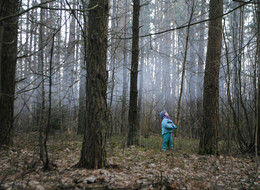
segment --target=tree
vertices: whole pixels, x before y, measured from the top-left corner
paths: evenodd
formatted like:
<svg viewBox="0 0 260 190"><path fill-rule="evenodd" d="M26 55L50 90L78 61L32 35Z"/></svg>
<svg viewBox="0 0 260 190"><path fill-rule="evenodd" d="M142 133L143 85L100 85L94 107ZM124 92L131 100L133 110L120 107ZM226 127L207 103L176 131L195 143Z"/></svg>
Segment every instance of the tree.
<svg viewBox="0 0 260 190"><path fill-rule="evenodd" d="M121 131L124 132L125 132L125 123L124 123L127 119L127 96L128 82L127 78L128 79L127 69L128 63L128 51L127 53L128 40L126 39L124 40L123 45L123 86L122 99L122 103L121 120ZM126 12L124 16L124 28L123 33L124 38L126 38L127 34L128 30L128 17L127 12L128 8L128 0L124 0L124 6L126 10L125 12Z"/></svg>
<svg viewBox="0 0 260 190"><path fill-rule="evenodd" d="M115 78L117 70L117 63L118 51L120 40L116 40L116 39L112 37L111 40L110 53L111 51L110 56L109 71L110 71L108 75L110 76L108 84L109 84L108 89L110 95L109 100L108 107L109 113L109 117L108 136L115 134L114 133L116 128L113 121L112 113L114 94L116 94L116 83ZM116 0L113 0L112 3L113 3L112 7L111 16L112 17L111 22L111 35L114 36L118 35L119 28L120 26L120 22L118 22L118 19L116 19L120 13L119 9L120 5Z"/></svg>
<svg viewBox="0 0 260 190"><path fill-rule="evenodd" d="M190 34L190 26L192 19L194 11L193 12L194 6L193 4L190 8L191 8L190 16L188 24L186 37L185 46L185 50L183 64L182 68L181 81L180 93L179 94L178 102L177 119L177 126L181 125L180 124L180 116L181 106L182 96L184 88L184 78L186 69L187 53L188 49L188 45Z"/></svg>
<svg viewBox="0 0 260 190"><path fill-rule="evenodd" d="M84 30L82 30L82 35L84 44L83 45L84 50L83 54L84 58L81 62L80 76L79 95L79 117L77 134L84 134L85 120L86 115L85 114L86 89L86 67L85 69L87 50L87 17L88 19L87 14L85 11L83 15L84 25ZM86 1L80 0L82 1L83 9L84 9L87 7L88 1Z"/></svg>
<svg viewBox="0 0 260 190"><path fill-rule="evenodd" d="M200 145L199 153L204 154L214 154L218 153L218 119L219 105L218 101L219 95L219 72L221 52L222 32L222 19L221 15L223 14L223 0L210 0L209 23L208 39L208 43L206 59L206 63L204 79L203 104L203 115L200 140Z"/></svg>
<svg viewBox="0 0 260 190"><path fill-rule="evenodd" d="M50 167L54 164L50 164L50 162L48 152L47 144L48 138L51 128L51 117L52 111L51 113L52 107L52 76L53 64L52 59L53 61L54 42L55 38L55 34L53 34L53 36L51 50L50 50L51 52L49 64L49 98L48 112L47 123L45 131L44 146L45 154L45 158L44 169L47 170L52 168Z"/></svg>
<svg viewBox="0 0 260 190"><path fill-rule="evenodd" d="M39 153L40 159L45 165L44 157L44 153L43 134L45 126L45 86L44 67L44 52L43 54L44 48L44 42L46 37L45 35L44 18L46 13L44 9L41 9L40 16L40 24L41 22L39 29L39 53L38 60L39 64L38 67L38 71L40 75L40 77L38 77L38 82L40 85L40 92L38 97L36 98L39 98L39 102L38 104L40 112L39 135L39 147L40 151ZM46 0L41 0L42 3L46 2L44 1Z"/></svg>
<svg viewBox="0 0 260 190"><path fill-rule="evenodd" d="M11 18L0 21L0 132L0 146L5 145L10 145L12 142L13 120L14 97L15 89L15 75L17 56L17 47L18 25L17 17L13 17ZM10 0L8 1L0 1L0 18L4 18L9 16L18 13L18 0Z"/></svg>
<svg viewBox="0 0 260 190"><path fill-rule="evenodd" d="M255 151L256 155L259 155L260 153L260 79L259 75L260 71L260 36L260 4L258 4L256 10L257 14L257 42L256 63L258 66L258 84L257 89L258 87L257 94L257 106L256 111L257 109L256 116L256 122L255 146ZM259 164L259 160L257 160L257 164Z"/></svg>
<svg viewBox="0 0 260 190"><path fill-rule="evenodd" d="M172 69L171 64L170 56L171 54L171 33L167 33L162 39L164 40L160 43L162 43L163 49L162 49L165 54L165 55L162 56L162 70L164 74L163 75L162 80L163 88L162 86L164 103L163 105L165 105L165 109L169 112L171 107L172 107L171 103L169 100L171 92L171 73L170 73ZM170 11L167 11L165 14L164 22L163 23L163 27L167 28L171 22L171 16ZM168 0L164 2L164 9L167 10L171 8L171 1Z"/></svg>
<svg viewBox="0 0 260 190"><path fill-rule="evenodd" d="M139 25L140 5L140 0L134 0L133 9L133 16L132 37L132 50L131 71L130 88L129 113L128 120L129 130L127 144L129 146L135 144L137 144L137 140L136 136L137 132L137 124L138 126L137 117L137 100L138 92L137 88L138 70L139 48Z"/></svg>
<svg viewBox="0 0 260 190"><path fill-rule="evenodd" d="M106 67L107 51L108 21L108 0L90 0L88 5L90 9L88 17L88 46L86 62L87 76L86 83L86 125L86 129L84 132L84 136L83 143L81 151L81 156L77 166L86 168L93 169L101 168L105 166L106 157L105 146L105 137L104 133L106 128L107 110L106 94L107 86L107 74Z"/></svg>
<svg viewBox="0 0 260 190"><path fill-rule="evenodd" d="M199 24L198 28L199 32L199 40L198 57L197 74L197 78L196 89L197 89L196 93L197 107L196 106L197 112L196 110L197 114L198 123L201 123L202 104L202 99L203 93L202 95L203 83L203 75L205 56L205 22L203 22ZM206 0L202 0L201 3L201 20L205 20L206 9L205 4L206 4Z"/></svg>
<svg viewBox="0 0 260 190"><path fill-rule="evenodd" d="M68 109L69 114L68 116L70 122L74 116L73 108L75 97L74 98L75 94L75 77L76 79L75 72L76 71L75 69L76 61L75 56L76 40L75 42L76 34L76 21L75 17L72 12L69 29L69 37L68 42L67 53L65 59L64 71L63 76L64 76L63 80L64 84L63 84L66 88L67 90L68 102L66 102ZM72 7L71 8L75 9L76 7L76 1L74 0L70 3L72 3Z"/></svg>

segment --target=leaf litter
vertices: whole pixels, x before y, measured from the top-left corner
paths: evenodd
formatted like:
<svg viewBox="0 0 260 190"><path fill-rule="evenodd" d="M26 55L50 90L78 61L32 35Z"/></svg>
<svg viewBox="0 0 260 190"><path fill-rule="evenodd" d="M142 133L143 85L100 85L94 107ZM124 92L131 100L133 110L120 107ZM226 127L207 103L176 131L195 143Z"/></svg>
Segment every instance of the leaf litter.
<svg viewBox="0 0 260 190"><path fill-rule="evenodd" d="M248 156L233 156L222 155L218 156L206 155L200 155L192 153L186 153L179 151L175 151L161 152L157 150L137 147L133 146L128 148L113 147L113 150L107 146L107 153L109 153L107 159L107 168L92 170L72 167L79 161L81 146L81 141L74 141L67 144L62 141L53 143L59 148L52 147L49 152L51 161L58 167L50 171L45 171L42 169L43 165L38 161L37 146L27 145L14 146L8 149L0 150L0 188L9 190L16 189L36 189L40 190L51 189L150 189L215 189L260 189L260 176L256 167L255 158Z"/></svg>

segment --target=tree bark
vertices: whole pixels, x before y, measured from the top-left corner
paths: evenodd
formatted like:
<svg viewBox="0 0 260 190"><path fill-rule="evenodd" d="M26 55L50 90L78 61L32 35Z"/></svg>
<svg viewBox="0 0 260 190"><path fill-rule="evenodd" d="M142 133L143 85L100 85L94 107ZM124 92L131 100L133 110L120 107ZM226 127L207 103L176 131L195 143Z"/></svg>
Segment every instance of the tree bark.
<svg viewBox="0 0 260 190"><path fill-rule="evenodd" d="M127 51L128 41L126 38L123 43L123 86L122 99L122 103L121 120L121 133L125 134L126 133L127 119L127 99L128 81L128 77L129 75L127 71L128 61L128 53ZM126 12L124 18L124 38L128 37L127 36L128 28L128 18L127 11L124 11ZM124 6L126 10L128 10L128 0L123 0L125 1Z"/></svg>
<svg viewBox="0 0 260 190"><path fill-rule="evenodd" d="M49 93L48 112L47 123L45 131L44 147L45 151L45 158L44 169L46 170L51 169L50 166L51 166L50 163L48 152L48 148L47 144L49 135L51 128L51 117L52 111L51 113L52 107L52 79L53 71L52 73L53 67L52 69L53 65L52 59L53 60L54 42L55 38L55 34L53 34L50 56L49 71Z"/></svg>
<svg viewBox="0 0 260 190"><path fill-rule="evenodd" d="M208 43L206 61L206 65L204 79L203 105L203 118L201 132L199 153L204 154L218 154L218 132L219 102L218 97L219 99L219 70L221 53L222 31L222 17L220 17L223 13L223 0L210 0L209 23L208 39ZM219 16L219 19L215 17Z"/></svg>
<svg viewBox="0 0 260 190"><path fill-rule="evenodd" d="M106 89L107 91L107 74L106 67L107 51L108 21L108 0L89 0L89 9L97 5L97 7L89 11L88 22L88 53L86 61L87 66L86 103L86 129L84 133L84 137L81 152L81 156L77 166L86 168L91 169L103 168L106 163L105 140L105 134L107 114Z"/></svg>
<svg viewBox="0 0 260 190"><path fill-rule="evenodd" d="M43 164L45 164L44 155L44 151L43 134L45 126L45 86L44 67L44 55L43 50L44 52L45 31L44 22L44 17L46 16L45 11L44 9L41 9L40 14L40 20L39 37L39 54L38 59L39 63L38 67L38 71L40 75L40 77L38 77L38 82L40 85L41 89L39 90L40 92L38 97L37 97L39 102L38 103L38 110L40 116L39 129L39 145L40 153L39 151L40 160L41 160ZM41 0L42 3L46 1L45 0Z"/></svg>
<svg viewBox="0 0 260 190"><path fill-rule="evenodd" d="M74 116L74 112L75 106L74 108L75 102L75 83L76 79L75 72L76 63L75 59L76 37L76 22L75 15L71 15L71 17L69 29L69 37L67 47L67 53L65 59L64 72L64 76L63 80L64 82L64 86L68 89L67 92L67 100L65 103L67 104L68 112L68 120L67 120L71 127ZM76 7L76 1L74 0L72 2L72 8L75 9Z"/></svg>
<svg viewBox="0 0 260 190"><path fill-rule="evenodd" d="M18 21L17 17L12 17L14 18L7 19L0 22L0 147L3 145L12 145L13 120L14 99L15 87L15 75L17 56L17 47L18 25ZM7 1L0 1L0 18L16 14L18 13L18 0L11 0Z"/></svg>
<svg viewBox="0 0 260 190"><path fill-rule="evenodd" d="M258 156L260 153L260 117L260 76L259 78L260 72L260 4L258 4L256 9L257 15L257 35L257 42L256 59L256 63L258 67L258 74L257 97L257 104L256 121L255 138L255 147L256 159L257 167L259 164Z"/></svg>
<svg viewBox="0 0 260 190"><path fill-rule="evenodd" d="M138 143L137 140L139 139L135 136L137 136L137 132L138 128L137 129L138 124L137 119L137 100L138 92L137 88L138 80L138 69L139 49L139 25L140 5L140 0L134 0L133 14L133 18L132 37L133 35L132 44L132 54L131 69L130 90L130 99L129 106L130 104L128 120L129 130L127 144L127 146L133 145Z"/></svg>
<svg viewBox="0 0 260 190"><path fill-rule="evenodd" d="M197 123L198 123L197 127L199 128L200 122L201 124L202 119L201 114L202 116L202 109L203 91L203 75L204 71L205 53L205 23L203 22L199 24L199 42L198 57L197 74L196 93L196 105ZM206 0L202 0L201 3L201 20L205 20L206 16L206 10L205 3L206 5ZM196 136L198 136L198 130L197 128L196 131Z"/></svg>
<svg viewBox="0 0 260 190"><path fill-rule="evenodd" d="M109 79L110 83L109 87L110 95L108 106L109 114L109 126L107 132L108 130L108 136L113 135L115 131L115 125L113 125L112 109L113 105L113 98L116 85L115 83L116 71L117 53L118 46L117 44L118 42L114 39L112 37L111 42L111 50L110 65L110 69L109 69L111 73L110 72L109 77L111 74L111 79ZM112 19L111 24L111 31L112 35L116 35L118 31L118 23L116 19ZM111 17L113 18L117 18L118 10L116 3L117 4L116 0L113 0L113 3Z"/></svg>
<svg viewBox="0 0 260 190"><path fill-rule="evenodd" d="M171 33L167 33L164 38L161 38L165 41L162 44L163 48L163 52L166 54L162 56L163 73L163 88L162 86L163 92L163 96L165 108L169 113L173 113L171 111L172 106L172 102L170 102L171 90L171 74L172 66L170 58L171 54ZM163 28L168 28L170 23L171 23L171 16L170 12L171 2L172 1L168 0L164 2L164 10L168 10L167 11L165 14L165 16L163 24Z"/></svg>
<svg viewBox="0 0 260 190"><path fill-rule="evenodd" d="M171 43L172 49L172 62L171 75L174 76L172 82L172 91L171 100L170 98L173 107L172 110L173 112L171 113L175 114L176 112L176 94L176 84L177 74L176 69L177 71L177 62L175 58L176 46L175 47L176 39L176 31L173 31ZM172 27L175 27L176 13L176 1L174 1L173 4L173 9L172 18L173 22Z"/></svg>
<svg viewBox="0 0 260 190"><path fill-rule="evenodd" d="M85 106L86 98L86 65L85 67L86 62L87 48L88 50L87 43L87 26L88 18L86 13L85 12L83 16L84 24L84 31L82 31L82 33L84 44L84 58L81 65L80 78L79 97L79 117L77 134L81 134L82 135L84 134L86 117L86 109L85 111L86 104ZM85 1L81 0L83 5L83 9L86 9L88 2L89 1Z"/></svg>
<svg viewBox="0 0 260 190"><path fill-rule="evenodd" d="M192 20L193 14L193 7L194 9L193 5L191 8L191 12L188 24L186 37L185 46L185 50L183 64L182 68L181 81L180 91L178 101L177 118L177 126L181 125L180 124L180 116L181 106L182 96L184 89L184 81L185 83L184 79L186 68L187 54L188 50L188 46L190 34L190 25Z"/></svg>
<svg viewBox="0 0 260 190"><path fill-rule="evenodd" d="M159 55L155 56L153 61L155 64L155 74L154 72L155 77L154 84L152 85L156 86L152 89L156 88L156 93L154 94L155 96L154 98L156 103L155 110L159 110L163 108L164 108L163 102L162 89L162 81L163 77L162 70L162 63L161 56L157 56ZM155 5L154 21L153 24L159 26L155 28L155 31L159 31L162 27L162 21L161 23L162 16L161 5L163 2L162 0L159 4L159 0L155 0L154 6ZM154 39L154 48L155 52L160 52L162 48L162 37L158 37Z"/></svg>

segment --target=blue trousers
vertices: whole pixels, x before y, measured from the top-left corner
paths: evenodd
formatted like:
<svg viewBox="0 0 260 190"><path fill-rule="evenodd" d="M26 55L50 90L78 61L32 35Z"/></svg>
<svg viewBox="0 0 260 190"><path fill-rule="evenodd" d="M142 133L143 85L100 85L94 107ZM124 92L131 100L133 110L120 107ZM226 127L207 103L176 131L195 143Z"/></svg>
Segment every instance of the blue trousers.
<svg viewBox="0 0 260 190"><path fill-rule="evenodd" d="M168 146L169 149L173 149L173 142L172 133L166 133L162 135L163 139L162 145L161 148L163 149L167 149Z"/></svg>

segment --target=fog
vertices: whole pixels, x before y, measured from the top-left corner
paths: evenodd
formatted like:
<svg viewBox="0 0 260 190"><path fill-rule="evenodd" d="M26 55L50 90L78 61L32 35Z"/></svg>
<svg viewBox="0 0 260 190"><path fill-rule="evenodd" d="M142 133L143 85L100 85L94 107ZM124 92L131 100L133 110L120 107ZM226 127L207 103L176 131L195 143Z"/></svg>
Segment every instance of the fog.
<svg viewBox="0 0 260 190"><path fill-rule="evenodd" d="M159 134L160 126L160 118L156 115L163 110L167 110L173 121L177 122L178 101L182 95L180 110L180 134L184 136L198 137L198 130L202 119L203 81L207 50L207 22L202 22L191 26L189 30L186 26L191 13L191 5L180 2L163 1L161 2L151 2L141 8L140 19L140 26L138 81L138 103L140 119L140 129L142 134L146 133L145 129L149 127L149 132ZM52 126L53 130L72 131L76 132L79 120L80 108L85 106L86 84L85 49L82 27L84 23L83 18L85 12L78 12L75 18L69 11L61 11L49 10L44 12L44 20L39 20L40 9L35 9L27 14L22 15L19 21L18 58L16 77L15 114L15 126L17 130L37 130L39 125L41 110L47 115L50 76L53 81L51 94L52 100ZM231 105L243 123L252 126L256 122L252 118L255 108L256 63L255 59L256 49L255 25L250 21L243 23L243 37L241 32L242 28L239 18L241 12L237 10L225 17L224 32L220 72L219 91L220 119L223 124L220 128L225 125L225 118L229 117ZM127 119L129 99L131 60L131 41L132 7L128 1L115 1L111 3L108 37L107 67L108 75L107 103L110 117L111 131L116 134L121 133L127 126ZM208 5L201 6L201 1L194 5L192 24L208 18ZM52 72L50 74L50 67L51 43L54 38L54 46ZM238 4L234 3L224 5L224 13ZM250 15L251 6L247 6L248 11L243 13L244 18ZM39 37L40 23L43 25L42 41ZM56 3L52 6L67 8L64 4ZM184 91L180 94L181 85ZM83 5L77 4L79 9ZM188 35L189 41L185 43Z"/></svg>

